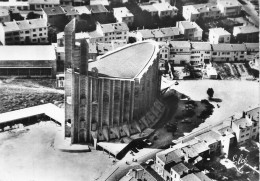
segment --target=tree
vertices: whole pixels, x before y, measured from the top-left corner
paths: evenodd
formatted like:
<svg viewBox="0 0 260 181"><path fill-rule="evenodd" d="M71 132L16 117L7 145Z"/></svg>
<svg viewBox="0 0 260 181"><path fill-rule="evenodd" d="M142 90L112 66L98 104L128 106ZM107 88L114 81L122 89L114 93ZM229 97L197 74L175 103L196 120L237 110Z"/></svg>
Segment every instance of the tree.
<svg viewBox="0 0 260 181"><path fill-rule="evenodd" d="M33 12L30 12L28 13L26 18L29 19L36 19L40 17L40 16L32 11Z"/></svg>
<svg viewBox="0 0 260 181"><path fill-rule="evenodd" d="M207 93L209 97L209 99L212 99L214 94L214 92L213 88L208 88Z"/></svg>

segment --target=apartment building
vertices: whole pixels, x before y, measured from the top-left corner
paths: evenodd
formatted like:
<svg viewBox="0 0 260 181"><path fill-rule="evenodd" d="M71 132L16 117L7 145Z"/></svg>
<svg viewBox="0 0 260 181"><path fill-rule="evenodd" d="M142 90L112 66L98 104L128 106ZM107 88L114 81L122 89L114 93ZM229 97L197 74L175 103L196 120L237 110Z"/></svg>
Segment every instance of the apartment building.
<svg viewBox="0 0 260 181"><path fill-rule="evenodd" d="M172 41L170 42L169 43L170 53L169 58L169 62L171 62L173 64L183 64L188 63L190 62L191 50L191 45L189 41Z"/></svg>
<svg viewBox="0 0 260 181"><path fill-rule="evenodd" d="M91 11L85 6L75 6L74 9L77 13L79 15L85 14L90 15L91 15Z"/></svg>
<svg viewBox="0 0 260 181"><path fill-rule="evenodd" d="M209 30L209 41L211 44L226 43L230 43L231 35L230 33L223 28L212 28L210 29Z"/></svg>
<svg viewBox="0 0 260 181"><path fill-rule="evenodd" d="M201 64L206 63L208 64L211 60L211 54L212 50L211 45L209 42L191 42L191 57L190 61L191 65Z"/></svg>
<svg viewBox="0 0 260 181"><path fill-rule="evenodd" d="M44 8L48 8L58 6L60 5L60 0L28 0L30 10L33 10L40 11Z"/></svg>
<svg viewBox="0 0 260 181"><path fill-rule="evenodd" d="M60 5L65 5L76 6L80 6L85 5L90 1L84 0L60 0Z"/></svg>
<svg viewBox="0 0 260 181"><path fill-rule="evenodd" d="M212 48L213 52L212 53L212 61L245 61L246 59L246 46L243 44L212 44Z"/></svg>
<svg viewBox="0 0 260 181"><path fill-rule="evenodd" d="M47 21L49 24L54 26L60 24L65 21L66 13L63 8L59 6L54 6L56 7L50 7L44 8L42 9L42 13L43 19L47 20Z"/></svg>
<svg viewBox="0 0 260 181"><path fill-rule="evenodd" d="M147 5L142 5L138 6L143 10L141 11L145 11L149 12L152 17L156 16L157 14L158 16L158 11L153 5L149 4Z"/></svg>
<svg viewBox="0 0 260 181"><path fill-rule="evenodd" d="M12 45L19 44L20 42L20 30L16 22L12 21L13 22L2 22L0 25L0 40L3 46L4 45Z"/></svg>
<svg viewBox="0 0 260 181"><path fill-rule="evenodd" d="M68 6L63 6L61 7L65 13L65 15L69 21L73 19L74 18L79 19L80 14L75 7L74 7L70 5L66 5Z"/></svg>
<svg viewBox="0 0 260 181"><path fill-rule="evenodd" d="M11 0L7 1L1 1L0 3L0 7L7 9L13 12L16 12L20 10L29 10L29 5L28 1L22 1Z"/></svg>
<svg viewBox="0 0 260 181"><path fill-rule="evenodd" d="M218 0L217 2L217 6L220 10L223 16L235 16L240 15L242 7L241 3L240 3L236 0Z"/></svg>
<svg viewBox="0 0 260 181"><path fill-rule="evenodd" d="M199 18L206 19L210 18L217 19L221 17L222 15L219 8L218 8L216 4L210 3L206 3L208 4L198 4L183 6L183 9L182 14L186 21L195 21L199 19Z"/></svg>
<svg viewBox="0 0 260 181"><path fill-rule="evenodd" d="M259 42L259 29L257 27L253 26L237 26L233 28L233 35L236 41L240 43L246 42L250 43L250 42L254 43L252 42Z"/></svg>
<svg viewBox="0 0 260 181"><path fill-rule="evenodd" d="M172 6L167 2L163 3L155 3L153 4L154 8L158 11L158 14L159 18L169 17L173 17L177 15L178 11L178 9L174 6Z"/></svg>
<svg viewBox="0 0 260 181"><path fill-rule="evenodd" d="M124 40L128 41L129 28L128 28L127 24L123 22L121 23L102 24L101 24L98 22L97 21L96 32L102 35L103 37L101 42L111 42L113 40Z"/></svg>
<svg viewBox="0 0 260 181"><path fill-rule="evenodd" d="M184 35L184 39L186 40L197 41L201 41L202 39L202 35L203 31L195 22L183 21L179 21L177 22L176 23L176 27L178 27L180 31L181 32L179 33Z"/></svg>
<svg viewBox="0 0 260 181"><path fill-rule="evenodd" d="M0 23L3 22L9 22L10 21L10 17L8 9L2 8L0 6Z"/></svg>
<svg viewBox="0 0 260 181"><path fill-rule="evenodd" d="M195 137L197 139L203 141L209 146L210 150L209 149L211 155L212 152L213 153L218 153L216 154L220 153L221 141L221 135L213 131L209 131L207 132Z"/></svg>
<svg viewBox="0 0 260 181"><path fill-rule="evenodd" d="M113 8L113 12L115 19L116 17L117 22L121 23L122 22L126 23L128 25L132 25L134 21L134 15L125 7L121 7L117 8Z"/></svg>

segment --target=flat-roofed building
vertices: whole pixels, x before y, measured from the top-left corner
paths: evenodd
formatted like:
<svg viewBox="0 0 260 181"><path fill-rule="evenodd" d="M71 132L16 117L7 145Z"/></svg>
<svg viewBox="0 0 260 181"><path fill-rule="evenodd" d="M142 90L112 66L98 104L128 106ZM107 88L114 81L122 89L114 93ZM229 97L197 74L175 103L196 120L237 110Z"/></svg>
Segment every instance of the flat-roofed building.
<svg viewBox="0 0 260 181"><path fill-rule="evenodd" d="M20 30L16 22L12 21L13 22L4 22L0 23L0 40L3 45L10 45L19 44L20 42Z"/></svg>
<svg viewBox="0 0 260 181"><path fill-rule="evenodd" d="M169 17L173 17L177 15L178 11L178 10L175 6L171 6L168 2L163 2L165 3L155 3L152 5L156 8L154 9L157 9L159 18Z"/></svg>
<svg viewBox="0 0 260 181"><path fill-rule="evenodd" d="M132 25L134 21L134 15L125 7L119 7L117 8L113 8L114 17L116 18L117 22L124 22L128 25Z"/></svg>
<svg viewBox="0 0 260 181"><path fill-rule="evenodd" d="M199 18L206 19L212 18L215 19L220 18L222 15L219 8L218 9L217 4L212 3L209 3L205 4L198 4L183 6L183 10L182 14L185 19L185 20L190 21L195 21L199 19Z"/></svg>
<svg viewBox="0 0 260 181"><path fill-rule="evenodd" d="M236 0L217 0L217 5L221 12L223 16L235 16L240 15L242 6L241 3L240 3Z"/></svg>
<svg viewBox="0 0 260 181"><path fill-rule="evenodd" d="M178 27L180 31L181 34L185 36L184 37L185 40L198 41L202 40L202 35L203 31L195 22L183 21L179 21L177 22L176 23L176 27Z"/></svg>
<svg viewBox="0 0 260 181"><path fill-rule="evenodd" d="M231 35L230 33L223 28L212 28L210 29L209 30L209 42L212 44L226 43L230 43Z"/></svg>
<svg viewBox="0 0 260 181"><path fill-rule="evenodd" d="M142 5L138 6L143 10L141 11L145 11L149 12L152 17L156 16L157 14L158 16L158 11L153 5L149 4L147 5Z"/></svg>
<svg viewBox="0 0 260 181"><path fill-rule="evenodd" d="M17 76L18 77L56 77L56 58L55 47L51 45L37 46L27 46L0 46L0 50L1 54L0 59L0 76L3 77Z"/></svg>
<svg viewBox="0 0 260 181"><path fill-rule="evenodd" d="M54 6L56 7L52 7L42 8L42 11L43 19L47 20L47 22L51 25L56 26L63 23L64 22L66 18L65 18L66 13L64 9L63 8L59 6Z"/></svg>
<svg viewBox="0 0 260 181"><path fill-rule="evenodd" d="M68 20L72 20L74 18L79 19L79 17L80 13L76 10L78 9L76 9L72 6L70 5L66 5L68 6L61 6L61 7L66 14L64 15L66 16Z"/></svg>
<svg viewBox="0 0 260 181"><path fill-rule="evenodd" d="M236 41L240 43L246 43L246 42L250 43L251 41L251 43L255 42L253 43L259 42L259 28L258 28L254 26L235 26L233 29L233 35Z"/></svg>

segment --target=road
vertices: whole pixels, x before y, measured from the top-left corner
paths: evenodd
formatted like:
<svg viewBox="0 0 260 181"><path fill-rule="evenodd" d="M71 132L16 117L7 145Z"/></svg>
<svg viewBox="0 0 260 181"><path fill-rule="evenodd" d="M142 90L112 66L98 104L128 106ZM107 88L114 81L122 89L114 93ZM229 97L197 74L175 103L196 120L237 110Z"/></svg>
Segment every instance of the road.
<svg viewBox="0 0 260 181"><path fill-rule="evenodd" d="M250 15L250 18L253 24L255 24L258 28L259 26L259 17L257 13L254 8L250 5L248 1L246 1L247 4L242 5L242 9L248 14Z"/></svg>

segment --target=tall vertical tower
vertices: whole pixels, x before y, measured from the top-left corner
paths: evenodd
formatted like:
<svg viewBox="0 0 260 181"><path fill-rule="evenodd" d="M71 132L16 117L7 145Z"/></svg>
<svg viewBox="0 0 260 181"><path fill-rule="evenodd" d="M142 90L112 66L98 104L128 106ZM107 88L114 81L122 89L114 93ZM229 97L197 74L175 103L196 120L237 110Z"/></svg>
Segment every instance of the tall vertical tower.
<svg viewBox="0 0 260 181"><path fill-rule="evenodd" d="M65 96L65 121L71 123L71 127L69 131L68 128L65 132L65 137L71 137L71 143L87 142L90 138L89 137L90 133L88 133L87 125L90 125L86 121L85 117L86 115L85 109L86 104L85 104L87 96L86 95L87 92L86 89L88 82L88 45L85 39L78 43L75 42L75 36L76 20L74 19L69 23L67 24L64 31L65 35Z"/></svg>

